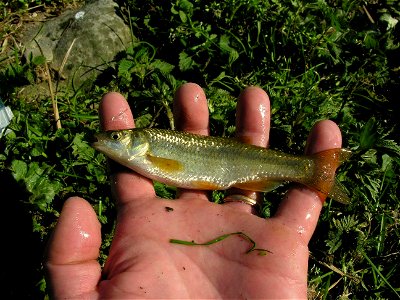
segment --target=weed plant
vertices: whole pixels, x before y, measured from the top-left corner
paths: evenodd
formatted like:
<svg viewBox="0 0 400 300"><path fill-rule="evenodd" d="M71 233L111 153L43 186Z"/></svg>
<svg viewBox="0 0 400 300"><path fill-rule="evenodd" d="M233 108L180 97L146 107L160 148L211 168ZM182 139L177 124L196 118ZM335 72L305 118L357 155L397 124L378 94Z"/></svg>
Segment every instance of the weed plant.
<svg viewBox="0 0 400 300"><path fill-rule="evenodd" d="M90 147L88 141L98 129L97 107L101 95L107 90L117 90L126 95L135 115L137 127L173 128L172 105L174 91L185 81L196 82L205 88L209 104L211 134L229 136L234 133L236 99L242 89L249 85L258 85L270 93L272 116L270 147L291 153L302 153L307 135L314 123L323 119L333 119L342 129L344 146L354 151L352 159L339 170L339 179L351 193L352 203L346 206L328 200L322 212L317 229L310 243L309 280L309 297L313 299L391 299L400 297L399 196L400 153L396 98L399 92L400 2L392 0L375 1L341 0L241 0L223 1L207 0L145 1L121 1L121 11L134 35L132 46L122 55L116 58L115 67L106 83L98 83L91 91L69 90L57 93L63 129L55 130L52 121L51 101L45 98L39 101L18 97L19 85L37 81L36 72L43 62L39 57L21 64L19 52L2 64L1 83L7 82L7 89L2 85L0 95L13 110L15 117L9 127L13 132L0 140L1 191L13 188L14 193L3 208L16 211L25 219L32 219L33 242L46 241L59 213L63 201L70 195L80 195L92 203L103 225L103 245L100 259L103 263L112 237L115 214L107 180L105 158ZM9 295L41 295L46 292L46 284L40 271L30 275L38 285L24 291L13 288ZM273 215L286 187L267 194L262 212L265 217ZM156 184L158 195L173 198L175 189ZM40 254L30 255L32 268L40 269ZM223 194L215 191L213 201L219 201Z"/></svg>

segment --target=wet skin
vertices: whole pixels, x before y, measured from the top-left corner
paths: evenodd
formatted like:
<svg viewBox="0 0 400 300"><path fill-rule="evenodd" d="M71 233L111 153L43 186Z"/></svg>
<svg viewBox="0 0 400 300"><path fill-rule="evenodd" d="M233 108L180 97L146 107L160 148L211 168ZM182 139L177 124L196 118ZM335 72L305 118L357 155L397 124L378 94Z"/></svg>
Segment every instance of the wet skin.
<svg viewBox="0 0 400 300"><path fill-rule="evenodd" d="M178 198L174 201L156 198L151 181L128 170L119 168L111 176L112 189L118 208L117 227L107 262L103 269L97 262L100 244L100 225L92 208L84 199L74 197L66 201L49 246L46 264L54 298L260 298L307 298L307 286L308 243L314 231L322 205L321 199L316 193L306 188L298 187L291 189L282 201L276 215L266 220L255 215L250 206L239 203L214 204L208 201L207 192L192 190L180 190ZM270 127L270 109L268 96L259 88L249 87L240 94L237 109L237 134L241 141L267 147ZM177 129L208 135L208 112L206 98L201 88L194 84L184 84L175 94L174 113ZM104 95L100 107L102 129L107 130L125 129L135 127L132 114L126 101L117 92ZM341 134L336 124L330 121L322 121L315 125L308 139L306 153L313 153L328 149L341 147ZM219 243L209 246L192 247L168 243L170 238L205 242L223 234L238 231L244 232L257 242L257 247L267 249L273 253L261 256L255 252L244 254L250 244L236 235ZM258 197L255 193L236 190L233 192Z"/></svg>

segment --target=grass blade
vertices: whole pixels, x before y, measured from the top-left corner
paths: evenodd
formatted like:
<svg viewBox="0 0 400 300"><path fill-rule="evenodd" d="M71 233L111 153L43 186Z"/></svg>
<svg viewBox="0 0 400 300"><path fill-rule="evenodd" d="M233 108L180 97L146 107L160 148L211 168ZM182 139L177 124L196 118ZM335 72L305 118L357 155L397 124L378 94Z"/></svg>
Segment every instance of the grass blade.
<svg viewBox="0 0 400 300"><path fill-rule="evenodd" d="M268 253L273 253L270 251L265 249L257 248L256 249L256 244L254 240L252 239L246 234L242 232L232 232L234 233L230 233L219 236L216 238L206 242L202 243L198 243L194 241L188 241L176 239L170 239L170 243L185 245L190 246L206 246L214 244L219 242L229 237L234 235L238 235L250 242L253 245L246 251L246 255L247 254L253 251L258 251L260 256L261 255L266 255L268 251Z"/></svg>

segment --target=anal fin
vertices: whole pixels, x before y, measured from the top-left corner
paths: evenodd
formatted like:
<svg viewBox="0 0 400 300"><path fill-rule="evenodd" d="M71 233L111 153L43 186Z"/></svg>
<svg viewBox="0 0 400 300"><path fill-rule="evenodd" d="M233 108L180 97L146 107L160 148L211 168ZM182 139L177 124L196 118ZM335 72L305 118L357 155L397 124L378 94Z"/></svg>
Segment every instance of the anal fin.
<svg viewBox="0 0 400 300"><path fill-rule="evenodd" d="M222 188L222 187L214 183L206 181L193 181L191 185L195 188L197 189L204 190L221 190Z"/></svg>
<svg viewBox="0 0 400 300"><path fill-rule="evenodd" d="M284 182L280 181L268 181L265 180L261 181L254 181L239 183L238 183L232 186L240 189L253 191L266 192L273 190L280 186Z"/></svg>

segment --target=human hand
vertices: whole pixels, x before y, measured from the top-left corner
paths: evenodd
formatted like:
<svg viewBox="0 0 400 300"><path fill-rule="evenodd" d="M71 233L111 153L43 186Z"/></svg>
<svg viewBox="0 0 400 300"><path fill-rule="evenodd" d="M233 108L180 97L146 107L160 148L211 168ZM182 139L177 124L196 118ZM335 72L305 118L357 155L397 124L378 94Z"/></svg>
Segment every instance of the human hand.
<svg viewBox="0 0 400 300"><path fill-rule="evenodd" d="M97 261L101 241L100 226L95 213L90 205L82 198L72 198L66 201L49 245L46 265L53 294L55 298L207 298L307 298L307 287L308 243L315 229L322 205L317 193L305 187L297 186L288 191L275 216L265 219L258 217L249 205L237 202L218 204L209 202L205 191L180 190L177 200L159 199L156 195L151 181L127 169L121 169L111 176L111 183L118 210L117 225L111 249L103 271ZM266 147L268 143L270 113L268 96L259 88L249 87L240 95L237 110L237 135L242 141ZM178 129L204 135L208 134L208 109L205 95L201 88L194 84L185 84L177 91L174 106L174 115ZM104 96L100 106L101 125L104 130L125 129L135 127L132 114L126 101L118 93L111 93ZM322 121L315 125L308 139L306 152L310 154L328 149L341 147L341 134L336 124L330 121ZM212 245L193 247L168 243L171 238L200 242L206 242L224 234L241 231L245 233L255 241L258 247L272 251L265 256L259 256L257 252L245 253L251 245L244 239L234 236ZM241 193L250 197L249 192L235 190L235 194Z"/></svg>

